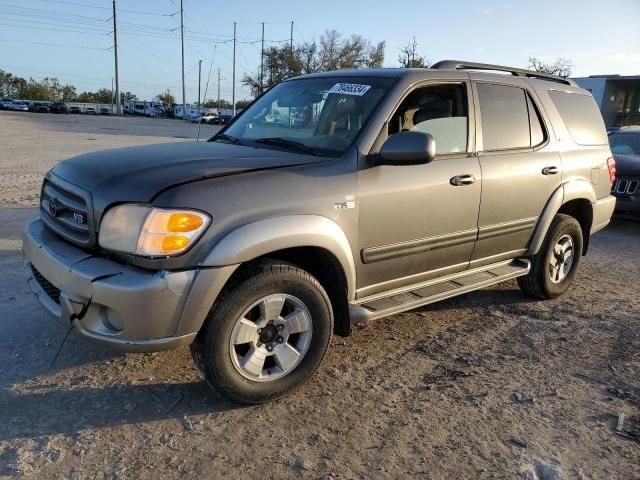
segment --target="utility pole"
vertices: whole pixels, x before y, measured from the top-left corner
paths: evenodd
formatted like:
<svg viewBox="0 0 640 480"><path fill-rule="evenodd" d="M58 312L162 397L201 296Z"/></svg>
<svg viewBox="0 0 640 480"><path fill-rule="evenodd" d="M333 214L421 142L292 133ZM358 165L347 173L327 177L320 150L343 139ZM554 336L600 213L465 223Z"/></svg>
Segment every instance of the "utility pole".
<svg viewBox="0 0 640 480"><path fill-rule="evenodd" d="M218 77L217 86L217 101L218 115L220 115L220 87L221 83L220 74L220 68L218 68L217 77Z"/></svg>
<svg viewBox="0 0 640 480"><path fill-rule="evenodd" d="M262 27L261 48L261 57L260 78L260 94L263 93L264 85L264 40L265 24L266 23L262 22Z"/></svg>
<svg viewBox="0 0 640 480"><path fill-rule="evenodd" d="M200 109L201 105L201 70L202 60L199 60L199 72L198 91L198 106Z"/></svg>
<svg viewBox="0 0 640 480"><path fill-rule="evenodd" d="M113 27L114 47L115 69L115 88L116 98L115 102L116 108L116 115L121 115L121 104L119 84L119 75L118 54L117 31L116 1L117 0L113 0L112 4L113 6Z"/></svg>
<svg viewBox="0 0 640 480"><path fill-rule="evenodd" d="M233 23L234 28L233 37L233 53L232 88L232 106L233 116L235 117L236 113L235 92L236 65L236 22Z"/></svg>
<svg viewBox="0 0 640 480"><path fill-rule="evenodd" d="M115 101L114 92L114 79L112 76L111 83L111 100L112 98L111 107L111 113L113 116L114 112L114 99Z"/></svg>
<svg viewBox="0 0 640 480"><path fill-rule="evenodd" d="M293 37L294 21L291 21L290 38L290 60L289 64L290 68L290 74L294 73L293 72Z"/></svg>
<svg viewBox="0 0 640 480"><path fill-rule="evenodd" d="M181 0L180 4L181 34L181 58L182 80L182 94L183 116L183 120L187 119L186 118L186 105L185 82L184 59L184 19L183 0Z"/></svg>

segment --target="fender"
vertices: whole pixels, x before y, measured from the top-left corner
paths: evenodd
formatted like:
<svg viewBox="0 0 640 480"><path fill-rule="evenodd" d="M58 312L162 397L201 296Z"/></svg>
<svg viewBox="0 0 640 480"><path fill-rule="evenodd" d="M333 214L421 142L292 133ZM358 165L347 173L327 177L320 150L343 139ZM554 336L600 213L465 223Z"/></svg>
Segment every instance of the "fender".
<svg viewBox="0 0 640 480"><path fill-rule="evenodd" d="M539 218L537 226L532 237L527 251L524 256L535 255L540 249L553 219L563 205L571 200L584 199L588 201L593 205L597 200L596 196L591 183L582 179L567 181L558 187L551 196Z"/></svg>
<svg viewBox="0 0 640 480"><path fill-rule="evenodd" d="M216 267L240 264L278 250L297 247L319 247L331 252L336 258L343 269L347 283L348 295L348 300L354 299L356 281L355 264L349 242L343 230L334 222L328 218L317 215L288 215L259 220L240 227L232 231L219 241L202 262L200 266L209 267Z"/></svg>

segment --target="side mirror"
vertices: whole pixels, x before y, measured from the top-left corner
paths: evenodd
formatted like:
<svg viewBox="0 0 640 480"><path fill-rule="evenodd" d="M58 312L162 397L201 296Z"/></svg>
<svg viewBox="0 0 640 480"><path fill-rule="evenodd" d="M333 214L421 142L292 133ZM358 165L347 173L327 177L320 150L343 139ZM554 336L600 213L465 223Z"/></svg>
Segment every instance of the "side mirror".
<svg viewBox="0 0 640 480"><path fill-rule="evenodd" d="M389 137L382 146L380 151L378 164L387 165L408 165L425 164L430 162L434 159L436 148L435 141L431 135L427 133L411 131L400 132Z"/></svg>

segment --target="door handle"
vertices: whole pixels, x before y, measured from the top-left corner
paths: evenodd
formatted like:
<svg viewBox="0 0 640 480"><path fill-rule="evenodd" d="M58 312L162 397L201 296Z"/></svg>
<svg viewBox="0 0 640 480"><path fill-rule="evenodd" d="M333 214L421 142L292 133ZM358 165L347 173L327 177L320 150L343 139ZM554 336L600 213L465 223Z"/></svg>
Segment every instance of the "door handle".
<svg viewBox="0 0 640 480"><path fill-rule="evenodd" d="M470 185L474 183L476 179L474 175L470 174L466 174L462 175L459 175L455 176L450 179L450 184L454 186L461 186Z"/></svg>
<svg viewBox="0 0 640 480"><path fill-rule="evenodd" d="M559 168L556 166L549 166L542 169L542 174L545 175L554 175L558 173L559 173Z"/></svg>

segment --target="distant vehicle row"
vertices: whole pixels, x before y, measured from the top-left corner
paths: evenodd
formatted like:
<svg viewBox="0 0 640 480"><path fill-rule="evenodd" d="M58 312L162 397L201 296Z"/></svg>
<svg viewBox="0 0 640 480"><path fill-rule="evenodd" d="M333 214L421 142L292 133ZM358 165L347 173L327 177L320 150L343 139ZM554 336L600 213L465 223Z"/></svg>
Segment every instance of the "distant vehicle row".
<svg viewBox="0 0 640 480"><path fill-rule="evenodd" d="M111 109L104 107L97 108L95 107L86 107L83 112L81 108L77 106L73 106L69 107L65 102L35 102L14 100L9 98L3 98L0 102L0 110L21 111L26 111L38 113L77 114L85 114L94 115L99 113L101 115L111 115Z"/></svg>

